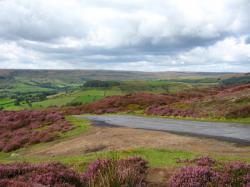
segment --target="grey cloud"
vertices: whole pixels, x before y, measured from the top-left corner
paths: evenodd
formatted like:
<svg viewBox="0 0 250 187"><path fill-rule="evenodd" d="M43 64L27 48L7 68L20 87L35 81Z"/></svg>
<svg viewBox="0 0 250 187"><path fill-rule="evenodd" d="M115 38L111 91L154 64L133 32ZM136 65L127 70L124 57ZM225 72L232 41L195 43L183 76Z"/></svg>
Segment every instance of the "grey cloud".
<svg viewBox="0 0 250 187"><path fill-rule="evenodd" d="M250 44L250 36L247 36L245 40L246 43L249 44Z"/></svg>
<svg viewBox="0 0 250 187"><path fill-rule="evenodd" d="M69 16L68 12L65 16L65 12L60 11L60 6L56 9L51 9L54 7L46 7L46 4L39 1L31 1L25 0L21 1L15 0L2 0L0 3L0 21L1 25L0 32L0 38L14 41L22 39L37 41L48 41L53 40L57 38L68 36L81 36L85 34L85 28L76 26L80 23L83 27L84 26L82 21L81 23L81 19L72 15ZM72 11L71 9L67 11Z"/></svg>
<svg viewBox="0 0 250 187"><path fill-rule="evenodd" d="M250 61L247 55L250 50L249 43L250 17L249 12L250 4L249 0L223 0L219 2L213 1L201 1L192 0L188 3L172 0L157 0L153 2L149 0L141 1L128 0L124 1L106 0L94 0L90 2L86 0L64 1L56 0L52 1L12 0L1 0L0 5L0 61L18 64L18 61L30 63L34 67L44 67L44 65L53 67L60 63L67 68L71 66L77 68L91 65L95 68L101 69L105 64L112 68L127 68L140 67L141 64L146 63L152 68L162 70L162 67L184 70L193 70L193 66L208 68L213 71L217 64L224 64L229 70L232 66L237 66L239 70L243 64L250 70ZM225 41L229 38L235 38L236 42L232 42L232 48L236 48L231 53L236 53L228 57L226 53L219 52L229 50ZM245 43L238 44L243 36ZM115 64L118 66L110 66Z"/></svg>

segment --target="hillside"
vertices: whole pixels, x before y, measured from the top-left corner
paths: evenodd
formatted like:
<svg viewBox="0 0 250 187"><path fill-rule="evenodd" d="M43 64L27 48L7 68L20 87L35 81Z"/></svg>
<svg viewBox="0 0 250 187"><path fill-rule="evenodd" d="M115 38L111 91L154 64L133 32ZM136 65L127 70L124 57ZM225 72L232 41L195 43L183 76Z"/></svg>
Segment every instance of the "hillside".
<svg viewBox="0 0 250 187"><path fill-rule="evenodd" d="M76 105L92 102L107 96L141 92L152 93L174 93L195 88L211 87L212 86L223 84L229 85L244 82L248 79L248 75L224 73L210 73L188 72L139 72L117 71L102 71L80 70L0 70L0 109L12 110L16 110L38 108L43 108L55 106ZM106 87L92 86L82 86L92 80L101 80L105 82L112 81L117 81L111 86Z"/></svg>
<svg viewBox="0 0 250 187"><path fill-rule="evenodd" d="M225 121L231 125L244 126L244 131L248 135L247 131L250 120L250 85L247 75L234 75L226 74L219 78L217 74L209 77L204 74L198 77L186 77L156 80L116 80L110 81L91 79L68 79L52 73L47 74L50 79L41 75L36 75L28 72L21 74L14 74L5 70L2 74L0 105L4 111L0 111L0 162L9 164L0 164L5 178L0 180L0 185L6 186L15 184L16 186L32 184L37 178L42 180L41 184L61 185L62 179L69 179L67 184L85 184L86 180L82 176L89 173L89 169L104 163L106 172L106 163L114 162L116 164L128 160L129 165L125 164L127 170L130 165L137 171L141 164L145 165L148 161L148 167L143 168L143 178L147 184L155 186L165 186L167 180L173 181L171 177L182 167L184 162L192 162L199 156L210 155L211 157L202 157L197 163L209 164L215 158L220 164L224 164L225 160L241 161L240 166L244 172L249 172L249 147L215 139L176 134L165 132L109 126L104 124L97 124L86 119L86 114L108 114L113 113L115 117L124 114L138 115L146 119L153 118L159 122L159 118L175 118L166 120L183 121L184 125L188 126L187 120L197 120L197 124L202 126L200 120L213 121L213 125L221 125L216 121ZM49 175L54 180L45 181ZM33 176L32 180L26 181L21 179L29 178ZM131 125L135 126L135 121L130 121ZM71 180L72 174L76 183ZM205 164L201 169L207 169ZM217 164L213 169L217 171ZM55 183L54 178L60 182ZM230 173L231 169L224 173ZM82 174L77 173L80 170Z"/></svg>
<svg viewBox="0 0 250 187"><path fill-rule="evenodd" d="M28 79L33 78L31 79L46 80L60 80L71 84L73 80L75 84L76 83L83 80L137 80L168 79L172 79L181 77L184 78L200 78L217 77L237 75L237 73L232 73L198 72L154 72L120 71L98 70L6 70L0 70L0 75L1 79L4 78L19 78Z"/></svg>
<svg viewBox="0 0 250 187"><path fill-rule="evenodd" d="M141 113L151 115L156 115L174 117L172 116L179 117L206 118L210 119L227 118L229 119L234 118L250 118L250 84L241 84L237 85L224 87L215 87L199 89L195 88L191 89L187 92L180 92L171 94L162 94L140 93L129 94L120 96L111 96L89 104L69 109L68 113L95 113L99 114L121 112L134 112L138 111Z"/></svg>

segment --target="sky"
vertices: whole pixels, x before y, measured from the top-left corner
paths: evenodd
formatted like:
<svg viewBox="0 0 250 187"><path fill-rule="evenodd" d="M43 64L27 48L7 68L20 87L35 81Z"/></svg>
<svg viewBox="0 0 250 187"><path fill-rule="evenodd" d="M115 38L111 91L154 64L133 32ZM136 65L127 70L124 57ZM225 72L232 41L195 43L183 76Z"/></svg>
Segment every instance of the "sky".
<svg viewBox="0 0 250 187"><path fill-rule="evenodd" d="M217 72L250 72L250 0L190 0L186 1L180 0L0 0L0 68L17 69L93 69L147 71L194 71Z"/></svg>

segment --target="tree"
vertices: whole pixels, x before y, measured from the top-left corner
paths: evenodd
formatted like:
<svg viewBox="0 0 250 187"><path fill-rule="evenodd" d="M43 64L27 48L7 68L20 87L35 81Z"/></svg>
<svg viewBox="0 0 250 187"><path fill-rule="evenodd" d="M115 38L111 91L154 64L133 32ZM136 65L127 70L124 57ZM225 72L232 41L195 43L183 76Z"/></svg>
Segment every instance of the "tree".
<svg viewBox="0 0 250 187"><path fill-rule="evenodd" d="M18 99L15 99L14 104L16 106L20 106L20 98L16 98Z"/></svg>

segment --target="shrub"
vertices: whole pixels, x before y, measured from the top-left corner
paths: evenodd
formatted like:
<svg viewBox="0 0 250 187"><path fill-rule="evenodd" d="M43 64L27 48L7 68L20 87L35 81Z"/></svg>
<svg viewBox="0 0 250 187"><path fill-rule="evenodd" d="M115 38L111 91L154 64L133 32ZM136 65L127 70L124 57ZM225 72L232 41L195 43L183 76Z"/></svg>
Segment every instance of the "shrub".
<svg viewBox="0 0 250 187"><path fill-rule="evenodd" d="M178 171L171 177L169 181L169 185L175 187L180 187L185 186L196 187L205 186L203 187L214 186L226 186L245 187L250 186L250 165L245 163L237 162L221 163L217 162L211 158L207 157L203 157L196 159L183 161L188 164L192 164L192 166L186 166L182 168Z"/></svg>
<svg viewBox="0 0 250 187"><path fill-rule="evenodd" d="M177 163L179 163L194 164L198 166L213 166L217 163L215 159L214 161L214 159L207 156L204 156L200 157L190 160L189 159L181 160L180 161L178 158Z"/></svg>
<svg viewBox="0 0 250 187"><path fill-rule="evenodd" d="M73 170L59 163L41 164L16 163L14 164L0 165L0 186L14 186L14 184L17 186L84 186L84 184L81 180L80 174L77 173Z"/></svg>
<svg viewBox="0 0 250 187"><path fill-rule="evenodd" d="M171 177L170 182L170 186L175 187L181 187L185 186L192 187L212 186L212 184L215 177L216 179L217 174L210 168L208 167L196 166L194 167L187 167L181 168L181 170L177 173Z"/></svg>
<svg viewBox="0 0 250 187"><path fill-rule="evenodd" d="M195 115L195 113L191 110L186 110L174 109L170 108L167 106L152 106L148 107L145 111L146 114L151 115L169 116L177 116L190 117L194 117Z"/></svg>
<svg viewBox="0 0 250 187"><path fill-rule="evenodd" d="M147 166L146 167L147 162L144 160L140 158L136 157L131 158L119 160L113 159L102 159L97 160L89 165L88 169L83 176L84 180L87 181L88 185L91 186L144 186L145 184L145 173Z"/></svg>
<svg viewBox="0 0 250 187"><path fill-rule="evenodd" d="M92 103L85 105L77 107L73 107L65 109L65 113L68 114L92 113L101 114L106 113L110 113L122 111L127 111L131 110L131 106L140 106L137 108L144 109L145 109L150 106L155 105L166 105L174 102L177 99L173 96L172 96L161 94L136 93L134 94L129 94L122 96L110 96Z"/></svg>
<svg viewBox="0 0 250 187"><path fill-rule="evenodd" d="M45 142L52 141L57 138L59 132L66 132L75 128L64 119L63 113L60 112L54 109L48 109L46 110L41 110L31 111L27 110L19 111L0 111L0 150L5 152L9 152L20 148L26 145L31 144L35 144L41 142Z"/></svg>
<svg viewBox="0 0 250 187"><path fill-rule="evenodd" d="M103 186L141 186L145 185L144 177L145 177L146 166L146 162L140 158L134 157L132 158L124 159L120 160L110 159L100 159L94 162L89 165L87 171L84 173L78 173L66 166L59 163L54 163L34 164L24 163L4 164L0 165L0 187L16 186L20 187L25 186L25 187L44 186L63 186L67 187L72 186L82 187Z"/></svg>
<svg viewBox="0 0 250 187"><path fill-rule="evenodd" d="M83 104L82 102L76 101L72 101L68 103L67 102L66 106L79 106Z"/></svg>
<svg viewBox="0 0 250 187"><path fill-rule="evenodd" d="M83 86L83 87L92 88L109 88L115 86L119 86L120 84L120 82L114 81L109 81L93 80L89 80L85 82Z"/></svg>
<svg viewBox="0 0 250 187"><path fill-rule="evenodd" d="M250 105L246 105L241 107L235 108L233 109L226 114L226 117L229 118L243 118L250 117Z"/></svg>
<svg viewBox="0 0 250 187"><path fill-rule="evenodd" d="M222 166L220 170L220 176L222 180L222 184L229 186L240 186L249 185L250 187L250 177L249 179L250 171L250 165L239 162L231 162L233 163L229 163Z"/></svg>

